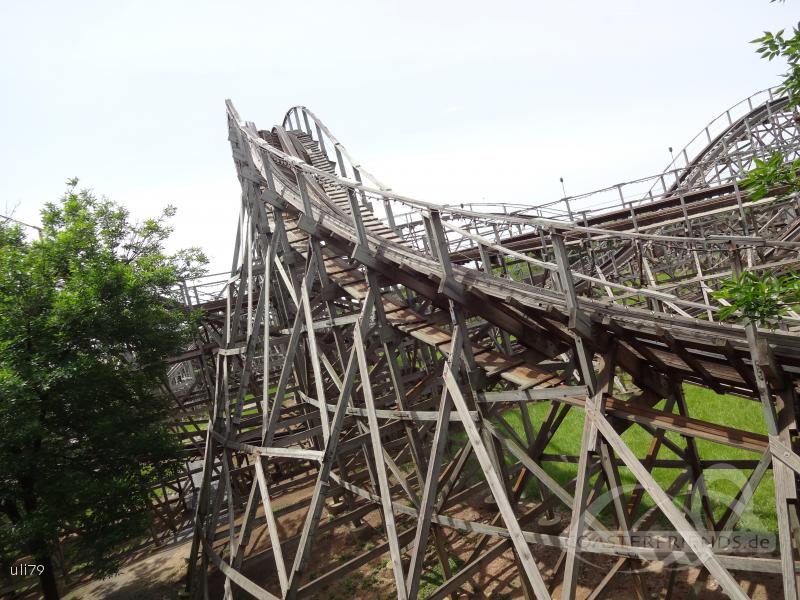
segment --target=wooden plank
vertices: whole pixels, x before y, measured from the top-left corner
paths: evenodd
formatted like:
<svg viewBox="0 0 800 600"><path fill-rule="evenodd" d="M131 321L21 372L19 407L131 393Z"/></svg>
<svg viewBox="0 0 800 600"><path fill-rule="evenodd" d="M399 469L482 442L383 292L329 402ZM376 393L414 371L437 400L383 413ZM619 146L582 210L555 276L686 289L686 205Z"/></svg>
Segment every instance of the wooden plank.
<svg viewBox="0 0 800 600"><path fill-rule="evenodd" d="M769 436L769 449L772 455L793 471L796 475L800 475L800 457L790 448L785 444L783 442L779 436Z"/></svg>
<svg viewBox="0 0 800 600"><path fill-rule="evenodd" d="M355 336L354 343L362 385L362 389L367 410L368 425L379 486L384 516L384 523L389 544L398 600L405 600L407 596L403 578L403 568L388 481L382 458L383 454L383 448L380 437L378 420L376 414L365 350L360 336Z"/></svg>
<svg viewBox="0 0 800 600"><path fill-rule="evenodd" d="M500 443L503 447L511 453L523 466L531 472L552 495L560 500L566 507L571 509L574 505L574 497L552 477L530 456L517 444L513 441L501 435L494 426L486 420L483 425ZM607 528L590 513L587 513L585 518L592 527L597 530L605 531Z"/></svg>
<svg viewBox="0 0 800 600"><path fill-rule="evenodd" d="M226 577L232 581L242 589L254 597L259 600L281 600L256 584L232 567L224 560L219 555L208 542L204 541L204 547L205 555L209 557L211 561Z"/></svg>
<svg viewBox="0 0 800 600"><path fill-rule="evenodd" d="M575 396L585 396L587 392L587 387L582 385L576 386L570 386L565 385L548 388L529 389L494 392L476 392L476 400L479 402L489 403L500 402L536 402L550 400L559 400Z"/></svg>
<svg viewBox="0 0 800 600"><path fill-rule="evenodd" d="M275 563L282 594L285 595L288 589L288 582L286 571L277 524L272 507L267 483L260 458L257 458L255 464L255 472L263 504L264 511L267 522L270 539Z"/></svg>
<svg viewBox="0 0 800 600"><path fill-rule="evenodd" d="M739 600L749 600L736 581L720 563L712 549L675 506L671 499L657 483L602 414L592 408L587 408L586 413L588 419L594 422L599 431L638 480L694 553L720 585L729 597Z"/></svg>
<svg viewBox="0 0 800 600"><path fill-rule="evenodd" d="M431 520L438 489L439 479L444 453L448 440L448 426L450 421L451 397L446 385L439 400L439 409L433 439L431 443L431 454L427 464L427 473L424 483L419 515L412 548L412 552L405 583L405 590L409 598L416 598L419 591L420 577L426 552ZM453 337L453 350L448 361L445 365L443 375L445 379L452 371L459 372L461 361L462 329L456 326Z"/></svg>
<svg viewBox="0 0 800 600"><path fill-rule="evenodd" d="M589 492L589 481L590 453L594 452L593 430L595 426L591 419L585 418L582 430L580 455L578 465L578 472L575 496L572 508L568 540L566 551L566 559L561 598L574 600L577 586L579 545L579 541L583 536L583 532L588 511L586 506ZM596 398L586 397L585 410L587 414L596 407Z"/></svg>
<svg viewBox="0 0 800 600"><path fill-rule="evenodd" d="M451 373L447 372L445 376L445 383L452 396L453 403L462 418L462 422L469 438L474 452L477 457L507 528L518 556L524 567L524 573L533 588L537 598L541 600L549 600L550 596L538 567L524 538L519 524L506 494L505 488L497 473L493 468L476 425L469 419L469 410L458 386Z"/></svg>
<svg viewBox="0 0 800 600"><path fill-rule="evenodd" d="M358 366L355 347L351 351L336 409L331 424L331 435L326 446L307 515L302 530L299 545L289 577L289 590L285 596L285 600L295 600L299 583L299 576L305 567L311 547L312 541L319 526L319 521L326 493L329 478L334 462L339 441L339 437L346 413L345 409L352 392ZM354 327L354 336L363 338L367 329L368 317L373 309L372 305L375 300L375 294L371 289L364 301L362 309L362 316Z"/></svg>
<svg viewBox="0 0 800 600"><path fill-rule="evenodd" d="M320 258L313 254L309 259L310 263L308 269L310 277L306 277L301 288L301 299L302 309L306 326L307 342L309 350L309 358L312 364L315 386L317 397L320 402L325 403L325 392L319 360L319 355L314 328L314 323L309 296L309 290L315 278L316 271L315 262ZM320 411L323 441L327 442L330 432L327 411Z"/></svg>
<svg viewBox="0 0 800 600"><path fill-rule="evenodd" d="M706 385L718 393L723 393L718 379L714 377L700 360L688 351L668 330L662 328L658 331L663 340L664 339L675 354L692 370L699 375Z"/></svg>

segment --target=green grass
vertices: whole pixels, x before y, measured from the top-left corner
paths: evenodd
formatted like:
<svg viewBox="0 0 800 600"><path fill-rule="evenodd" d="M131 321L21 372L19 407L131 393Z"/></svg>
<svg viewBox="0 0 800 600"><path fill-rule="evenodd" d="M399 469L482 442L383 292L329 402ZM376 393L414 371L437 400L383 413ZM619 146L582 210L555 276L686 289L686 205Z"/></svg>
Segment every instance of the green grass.
<svg viewBox="0 0 800 600"><path fill-rule="evenodd" d="M445 579L443 572L442 566L437 562L433 568L423 572L420 578L420 585L418 598L423 599L427 598L440 586L444 583ZM457 572L464 562L456 557L449 557L449 564L450 568L453 573Z"/></svg>
<svg viewBox="0 0 800 600"><path fill-rule="evenodd" d="M706 389L686 384L684 388L689 416L722 425L764 434L766 430L760 403L728 395L719 395ZM777 528L772 473L767 472L736 528L741 530L775 532ZM705 473L715 519L722 515L728 503L733 498L750 474L750 470L726 469L710 469ZM549 454L566 454L575 456L579 455L584 411L573 407L568 414L545 451ZM697 448L701 459L723 462L732 460L761 458L755 453L703 440L697 440ZM652 438L643 428L633 425L621 437L641 460L645 457ZM545 470L563 486L576 476L577 464L548 461L544 463ZM658 468L653 470L653 477L663 489L669 488L679 473L678 469ZM536 430L544 420L549 405L545 403L528 404L529 413ZM519 410L510 410L503 416L523 440L524 434ZM620 467L620 476L624 485L634 485L635 479L627 468ZM678 459L676 455L662 445L658 457L662 459ZM680 435L669 432L666 436L682 448L686 443ZM525 494L538 499L536 482L531 480ZM647 494L639 511L639 515L654 504ZM609 508L600 513L603 520L614 522ZM699 514L699 502L696 496L691 510ZM663 411L665 400L655 407Z"/></svg>

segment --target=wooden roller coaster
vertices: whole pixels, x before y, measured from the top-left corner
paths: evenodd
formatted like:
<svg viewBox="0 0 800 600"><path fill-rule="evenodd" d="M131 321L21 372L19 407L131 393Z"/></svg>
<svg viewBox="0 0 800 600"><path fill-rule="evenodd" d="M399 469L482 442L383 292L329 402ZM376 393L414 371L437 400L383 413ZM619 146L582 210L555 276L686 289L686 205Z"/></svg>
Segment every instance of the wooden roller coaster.
<svg viewBox="0 0 800 600"><path fill-rule="evenodd" d="M481 569L504 554L511 562L514 593L526 598L597 598L618 584L632 597L646 598L645 569L691 566L731 598L748 598L742 579L761 573L776 578L785 598L797 598L800 539L797 505L797 380L800 375L800 316L791 311L770 329L719 320L724 303L712 294L722 281L743 270L789 272L800 264L800 199L777 192L755 202L736 183L757 159L779 150L791 160L800 154L800 131L784 99L767 89L724 112L696 137L661 175L539 205L439 205L397 195L365 170L307 107L290 108L281 125L261 131L227 103L229 137L242 192L232 269L213 286L186 285L186 301L207 315L193 348L175 359L170 378L187 447L187 478L178 489L194 491L193 543L186 590L193 597L216 597L208 581L213 570L223 581L223 597L286 598L325 597L328 587L373 560L387 559L397 598L417 598L426 572L441 575L427 598L457 597ZM742 529L740 521L759 487L772 481L777 525L770 551L734 551L720 540ZM759 403L764 420L742 429L690 414L684 385L688 383L728 395ZM345 560L318 544L321 536L349 531L370 541ZM724 501L709 491L708 474L724 467L745 473L737 489ZM578 412L581 430L579 452L562 452L554 441L566 420ZM697 445L738 448L746 457L722 464ZM292 535L280 521L288 512L300 513L302 526ZM632 433L649 437L646 453L631 448ZM602 564L602 578L586 582L585 573ZM553 474L558 463L572 466L568 479ZM263 568L247 571L248 560L257 554ZM308 494L286 494L305 480ZM654 475L656 469L669 471L669 486ZM652 544L674 531L670 545ZM270 542L255 544L256 529ZM466 502L482 510L463 511Z"/></svg>

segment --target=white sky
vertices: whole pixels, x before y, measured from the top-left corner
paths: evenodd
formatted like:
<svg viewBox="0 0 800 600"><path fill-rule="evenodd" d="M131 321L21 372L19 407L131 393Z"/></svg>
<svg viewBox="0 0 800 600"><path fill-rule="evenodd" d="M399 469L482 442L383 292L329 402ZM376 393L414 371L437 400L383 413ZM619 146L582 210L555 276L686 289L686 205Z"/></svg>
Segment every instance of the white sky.
<svg viewBox="0 0 800 600"><path fill-rule="evenodd" d="M66 178L78 176L83 184L128 206L137 217L152 216L168 203L178 206L174 246L201 245L217 269L229 268L240 194L227 140L224 99L232 98L242 117L265 129L280 122L287 108L299 103L310 107L364 166L397 192L440 202L498 201L533 204L561 197L559 175L564 177L569 195L659 172L669 160L668 145L679 149L720 112L754 92L776 83L784 65L760 60L749 41L764 31L792 27L797 17L794 2L770 4L767 0L552 2L387 1L181 2L49 2L0 0L0 212L37 224L41 204L61 196Z"/></svg>

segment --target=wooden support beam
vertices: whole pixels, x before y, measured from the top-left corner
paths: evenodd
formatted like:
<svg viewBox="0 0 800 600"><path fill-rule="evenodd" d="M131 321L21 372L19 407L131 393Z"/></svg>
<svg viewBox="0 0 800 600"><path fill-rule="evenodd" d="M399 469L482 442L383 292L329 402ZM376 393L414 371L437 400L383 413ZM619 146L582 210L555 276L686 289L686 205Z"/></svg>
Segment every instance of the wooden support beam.
<svg viewBox="0 0 800 600"><path fill-rule="evenodd" d="M439 400L439 411L431 447L431 454L427 464L427 471L420 506L420 511L413 543L411 557L403 591L409 598L416 599L419 591L420 577L426 552L431 520L436 499L445 447L448 441L448 430L451 408L451 396L446 385ZM455 328L451 353L443 373L444 380L452 372L458 373L460 369L463 334L460 328Z"/></svg>
<svg viewBox="0 0 800 600"><path fill-rule="evenodd" d="M720 563L713 550L673 504L671 499L657 483L602 414L592 408L586 408L587 419L592 421L617 454L636 477L690 548L717 581L728 596L740 600L747 600L748 598L736 581Z"/></svg>
<svg viewBox="0 0 800 600"><path fill-rule="evenodd" d="M548 600L550 596L543 579L529 548L522 535L521 529L506 494L505 488L499 478L498 474L493 468L477 427L469 418L469 410L456 381L451 373L446 372L444 379L456 409L462 417L462 422L476 456L479 462L510 535L516 552L524 567L524 576L527 577L536 595L539 600Z"/></svg>
<svg viewBox="0 0 800 600"><path fill-rule="evenodd" d="M714 282L742 271L738 251L747 248L749 269L796 270L798 242L769 239L797 217L795 204L766 199L747 204L751 237L692 237L692 231L730 232L729 208L741 205L738 187L678 192L639 204L622 207L603 214L583 214L582 223L541 217L543 208L501 214L468 207L430 205L397 195L376 182L306 107L290 109L281 127L259 131L228 105L229 135L242 194L231 270L219 282L224 295L192 300L186 284L187 306L202 306L206 320L196 346L175 359L171 382L203 375L174 398L182 413L174 420L191 458L188 490L202 471L190 560L189 589L196 598L209 595L208 570L214 564L222 571L224 600L240 592L272 600L275 596L241 573L253 528L265 525L282 600L321 594L337 579L383 554L390 558L398 597L416 597L428 557L437 557L445 581L430 598L452 595L486 564L510 550L526 596L549 597L529 544L560 549L551 588L564 567L562 598L575 598L582 552L615 557L590 599L599 598L631 561L702 566L730 597L743 597L729 570L749 570L782 575L785 597L796 599L797 478L795 373L800 366L796 331L768 331L716 322L719 306L708 304ZM727 467L753 470L731 504L707 531L688 528L674 502L692 478L709 517L703 470L716 467L698 456L697 439L755 452L754 459L731 461ZM780 558L715 554L704 536L732 529L770 467L774 476ZM769 436L690 417L679 388L681 378L721 392L759 397ZM373 510L383 523L387 541L339 565L316 565L314 546L318 533L361 519ZM632 533L649 528L662 512L685 537L689 549L664 550L632 545ZM580 453L544 452L574 406L585 414ZM485 494L487 485L498 507L485 520L458 519L447 510L475 494ZM553 512L559 502L571 511L569 530L557 536L526 525ZM588 510L595 496L608 490L620 540L608 540L609 528ZM449 541L470 534L478 537L463 569L451 573ZM654 438L642 459L622 441L622 433L635 422ZM562 486L541 466L547 461L578 465L576 480ZM280 515L308 508L299 535L278 535ZM616 369L629 374L640 391L612 396ZM314 483L310 498L283 503L280 496L305 481ZM673 468L678 475L666 491L654 484L652 469ZM541 495L539 506L526 510L519 499L532 479ZM532 401L552 403L537 432L528 412ZM622 467L632 473L642 492L622 493ZM749 129L733 119L723 146L734 148L735 131ZM328 523L319 522L328 496L338 516ZM637 508L646 492L657 504L638 518ZM631 576L628 594L643 597L641 577ZM388 226L371 209L375 199L384 204ZM450 435L461 423L468 437L464 445ZM518 409L524 436L509 424ZM666 433L682 435L687 447L679 447ZM211 414L206 430L197 423L200 414ZM306 579L311 560L321 577ZM304 479L277 480L305 469ZM678 458L658 459L664 446ZM800 321L792 312L786 318L791 328ZM486 477L472 483L475 468ZM710 177L727 177L717 167ZM654 408L665 397L666 409Z"/></svg>
<svg viewBox="0 0 800 600"><path fill-rule="evenodd" d="M363 341L360 336L355 336L354 343L367 413L369 430L372 446L372 451L375 462L383 510L385 531L389 543L392 566L397 587L397 594L398 600L403 600L407 598L403 577L403 569L392 504L386 472L383 462L383 449L379 432L379 426L375 410L375 405L369 375L369 371Z"/></svg>
<svg viewBox="0 0 800 600"><path fill-rule="evenodd" d="M669 346L674 353L712 389L719 394L723 393L718 379L714 377L696 357L686 349L686 347L675 338L670 331L660 328L658 332L660 336Z"/></svg>

